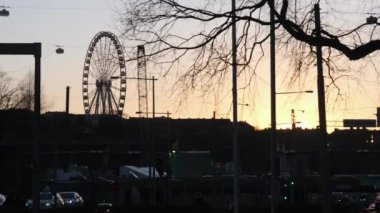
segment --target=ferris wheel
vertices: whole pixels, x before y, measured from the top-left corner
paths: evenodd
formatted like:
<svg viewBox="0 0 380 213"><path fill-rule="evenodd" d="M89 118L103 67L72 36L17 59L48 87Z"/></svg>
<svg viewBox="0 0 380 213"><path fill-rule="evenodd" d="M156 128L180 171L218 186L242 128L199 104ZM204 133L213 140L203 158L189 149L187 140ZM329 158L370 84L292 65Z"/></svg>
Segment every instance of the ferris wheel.
<svg viewBox="0 0 380 213"><path fill-rule="evenodd" d="M88 48L85 59L83 71L82 89L84 109L86 114L91 114L122 115L125 103L126 91L126 67L123 49L119 41L113 33L104 31L96 34L92 40Z"/></svg>

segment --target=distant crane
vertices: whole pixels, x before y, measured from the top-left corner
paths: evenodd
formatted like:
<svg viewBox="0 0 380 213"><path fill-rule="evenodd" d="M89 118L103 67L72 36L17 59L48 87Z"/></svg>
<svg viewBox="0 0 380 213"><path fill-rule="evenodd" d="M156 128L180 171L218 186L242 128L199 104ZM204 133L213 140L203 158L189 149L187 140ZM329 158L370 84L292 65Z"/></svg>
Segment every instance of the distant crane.
<svg viewBox="0 0 380 213"><path fill-rule="evenodd" d="M296 124L300 122L298 122L296 121L295 110L296 109L291 109L291 119L292 129L295 129L296 128ZM304 110L298 110L296 111L301 111L303 114Z"/></svg>
<svg viewBox="0 0 380 213"><path fill-rule="evenodd" d="M138 78L137 76L138 82L138 92L139 112L139 116L142 117L148 117L148 101L147 80L147 75L146 64L145 49L143 45L138 45L137 48L137 66Z"/></svg>

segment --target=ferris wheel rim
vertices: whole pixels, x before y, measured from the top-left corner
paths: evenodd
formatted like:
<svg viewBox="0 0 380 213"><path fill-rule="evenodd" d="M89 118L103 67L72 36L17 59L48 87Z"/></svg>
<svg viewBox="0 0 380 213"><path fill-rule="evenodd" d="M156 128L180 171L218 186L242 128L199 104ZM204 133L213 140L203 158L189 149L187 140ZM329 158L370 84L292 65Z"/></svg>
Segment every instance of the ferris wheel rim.
<svg viewBox="0 0 380 213"><path fill-rule="evenodd" d="M121 116L123 112L125 103L126 93L126 67L123 47L115 35L111 32L105 31L101 31L94 36L90 43L86 53L83 70L82 79L82 95L85 114L116 114ZM99 105L99 97L101 101L102 112L100 113L97 105L94 112L92 113L92 107L95 100ZM100 56L98 52L102 52L104 50L109 52L106 60ZM112 81L117 81L118 85L112 85ZM113 57L109 57L112 48ZM96 81L91 84L89 82L95 79ZM103 37L105 44L102 44ZM107 50L107 40L108 42L108 50ZM98 47L102 45L106 45L103 47ZM94 84L97 88L93 88ZM92 99L90 101L90 94ZM94 56L96 52L97 56Z"/></svg>

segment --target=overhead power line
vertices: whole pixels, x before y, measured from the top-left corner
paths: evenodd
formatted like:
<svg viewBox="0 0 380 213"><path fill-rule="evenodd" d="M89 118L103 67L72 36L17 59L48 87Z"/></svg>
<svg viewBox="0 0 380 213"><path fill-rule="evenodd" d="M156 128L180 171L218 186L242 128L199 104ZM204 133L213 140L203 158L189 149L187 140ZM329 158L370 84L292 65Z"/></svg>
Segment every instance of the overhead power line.
<svg viewBox="0 0 380 213"><path fill-rule="evenodd" d="M79 8L71 7L11 7L9 8L16 9L25 9L42 10L88 10L105 11L109 11L113 9L108 8L93 8L77 7Z"/></svg>

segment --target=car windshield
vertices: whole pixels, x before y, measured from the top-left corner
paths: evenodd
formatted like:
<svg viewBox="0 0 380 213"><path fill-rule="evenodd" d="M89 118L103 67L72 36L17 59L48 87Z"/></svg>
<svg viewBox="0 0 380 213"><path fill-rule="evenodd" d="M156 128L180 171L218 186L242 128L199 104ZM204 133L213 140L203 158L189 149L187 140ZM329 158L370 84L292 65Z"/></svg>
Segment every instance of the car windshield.
<svg viewBox="0 0 380 213"><path fill-rule="evenodd" d="M49 200L53 199L53 195L50 193L40 193L40 199L43 200Z"/></svg>
<svg viewBox="0 0 380 213"><path fill-rule="evenodd" d="M74 198L74 193L69 193L65 192L67 193L60 193L60 194L63 199L67 199Z"/></svg>

